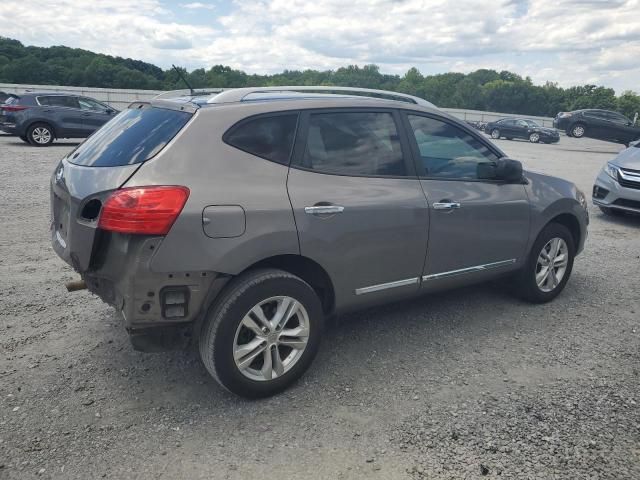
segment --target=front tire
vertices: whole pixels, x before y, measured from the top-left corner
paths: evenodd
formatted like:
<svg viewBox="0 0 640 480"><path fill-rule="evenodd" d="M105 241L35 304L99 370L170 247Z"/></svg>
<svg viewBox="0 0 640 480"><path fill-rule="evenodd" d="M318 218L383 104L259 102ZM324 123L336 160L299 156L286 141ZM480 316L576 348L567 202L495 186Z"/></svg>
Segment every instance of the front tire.
<svg viewBox="0 0 640 480"><path fill-rule="evenodd" d="M539 143L540 141L540 136L538 133L534 132L529 135L529 141L532 143Z"/></svg>
<svg viewBox="0 0 640 480"><path fill-rule="evenodd" d="M584 125L580 123L573 125L570 130L571 134L572 137L576 138L580 138L584 137L586 133L586 129L585 125Z"/></svg>
<svg viewBox="0 0 640 480"><path fill-rule="evenodd" d="M48 146L52 143L54 139L54 135L53 130L50 125L43 123L37 123L30 126L27 132L27 138L28 142L32 145L41 147Z"/></svg>
<svg viewBox="0 0 640 480"><path fill-rule="evenodd" d="M524 266L516 278L516 290L520 297L532 303L545 303L552 300L562 292L571 274L575 256L575 246L572 234L565 226L557 223L551 223L543 229L534 243Z"/></svg>
<svg viewBox="0 0 640 480"><path fill-rule="evenodd" d="M324 319L320 300L313 289L300 278L284 271L273 269L251 271L233 280L227 287L209 311L199 341L200 354L206 369L218 383L231 392L247 398L259 398L273 395L286 389L308 369L319 348L323 330Z"/></svg>
<svg viewBox="0 0 640 480"><path fill-rule="evenodd" d="M493 129L490 134L492 139L496 140L500 138L500 133L499 129Z"/></svg>

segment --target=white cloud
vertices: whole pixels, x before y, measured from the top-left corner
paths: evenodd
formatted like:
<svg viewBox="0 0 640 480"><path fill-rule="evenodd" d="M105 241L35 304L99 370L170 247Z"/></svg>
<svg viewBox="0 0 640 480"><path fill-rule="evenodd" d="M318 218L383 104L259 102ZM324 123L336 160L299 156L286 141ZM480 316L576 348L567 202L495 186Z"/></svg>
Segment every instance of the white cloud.
<svg viewBox="0 0 640 480"><path fill-rule="evenodd" d="M202 9L215 10L216 7L214 5L201 3L202 2L192 2L194 3L181 4L181 7L188 9Z"/></svg>
<svg viewBox="0 0 640 480"><path fill-rule="evenodd" d="M175 62L192 68L224 64L251 72L276 72L285 69L327 69L352 64L377 63L384 72L403 73L410 66L416 66L424 72L467 71L477 68L508 69L541 82L548 80L567 85L591 82L614 86L618 89L639 89L635 79L640 78L640 0L442 0L438 2L425 0L237 0L230 5L215 7L225 15L213 15L210 24L194 24L191 15L183 15L184 11L214 8L210 3L196 2L183 4L171 10L159 0L105 0L90 3L79 0L41 1L3 0L0 4L2 34L30 44L44 45L61 44L147 60L165 67ZM55 22L42 22L41 11L55 12Z"/></svg>

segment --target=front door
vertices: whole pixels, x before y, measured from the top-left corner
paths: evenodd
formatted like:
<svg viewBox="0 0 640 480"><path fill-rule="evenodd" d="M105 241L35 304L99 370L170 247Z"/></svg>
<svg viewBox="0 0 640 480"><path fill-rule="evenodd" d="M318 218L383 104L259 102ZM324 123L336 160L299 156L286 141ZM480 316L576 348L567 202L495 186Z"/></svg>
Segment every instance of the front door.
<svg viewBox="0 0 640 480"><path fill-rule="evenodd" d="M112 118L114 118L112 114L113 110L98 102L92 99L84 97L79 97L79 104L82 111L83 130L85 136L89 136Z"/></svg>
<svg viewBox="0 0 640 480"><path fill-rule="evenodd" d="M417 293L427 244L428 212L427 203L413 165L406 140L401 140L398 128L399 115L392 110L361 110L340 109L305 112L301 117L301 126L288 179L288 189L298 231L301 254L320 264L333 279L337 308L341 310Z"/></svg>
<svg viewBox="0 0 640 480"><path fill-rule="evenodd" d="M434 287L476 280L482 275L489 276L515 269L524 262L529 232L530 207L524 184L508 184L492 180L482 180L478 178L478 169L499 159L499 152L477 135L461 128L448 120L420 114L407 114L406 120L421 182L428 200L430 211L429 239L426 260L422 279L424 288Z"/></svg>

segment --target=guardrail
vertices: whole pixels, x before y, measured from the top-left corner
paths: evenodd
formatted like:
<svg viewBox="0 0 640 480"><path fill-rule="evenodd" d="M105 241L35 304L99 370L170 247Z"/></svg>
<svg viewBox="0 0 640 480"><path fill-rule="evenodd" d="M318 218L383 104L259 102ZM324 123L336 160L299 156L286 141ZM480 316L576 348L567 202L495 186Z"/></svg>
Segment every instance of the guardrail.
<svg viewBox="0 0 640 480"><path fill-rule="evenodd" d="M132 101L148 101L164 91L156 90L114 89L84 87L41 85L11 84L0 83L0 91L19 94L29 91L42 92L69 93L91 97L108 104L113 107L120 110L126 108ZM538 121L542 126L551 127L553 122L553 118L524 115L510 114L453 108L442 108L442 110L462 120L488 122L507 117L525 117Z"/></svg>

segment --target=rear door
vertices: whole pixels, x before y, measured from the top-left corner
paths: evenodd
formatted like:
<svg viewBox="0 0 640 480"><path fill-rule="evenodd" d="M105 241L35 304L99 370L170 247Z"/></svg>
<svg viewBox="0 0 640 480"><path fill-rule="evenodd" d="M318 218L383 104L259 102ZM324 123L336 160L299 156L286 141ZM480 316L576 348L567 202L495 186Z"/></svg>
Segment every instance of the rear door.
<svg viewBox="0 0 640 480"><path fill-rule="evenodd" d="M99 102L90 98L84 97L79 97L78 100L82 114L83 130L85 135L88 136L107 122L114 116L114 110Z"/></svg>
<svg viewBox="0 0 640 480"><path fill-rule="evenodd" d="M80 137L84 136L84 129L80 107L77 97L61 95L52 95L48 96L40 96L36 99L43 108L42 113L43 118L51 123L55 130L58 137Z"/></svg>
<svg viewBox="0 0 640 480"><path fill-rule="evenodd" d="M340 109L303 112L287 186L298 230L301 254L319 263L330 275L334 284L337 308L342 309L417 293L427 243L428 211L426 200L412 162L405 136L400 135L398 114L392 110L365 110Z"/></svg>
<svg viewBox="0 0 640 480"><path fill-rule="evenodd" d="M501 122L500 125L501 136L507 137L509 138L513 138L517 135L517 131L516 127L515 120L511 119L506 119Z"/></svg>
<svg viewBox="0 0 640 480"><path fill-rule="evenodd" d="M508 184L491 180L482 180L477 177L479 168L498 159L500 154L481 138L447 119L420 113L408 113L405 119L420 177L430 208L429 242L423 276L423 288L429 289L477 280L479 275L489 276L516 268L524 259L529 233L530 207L524 184Z"/></svg>

